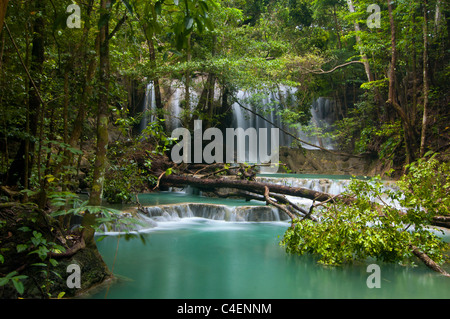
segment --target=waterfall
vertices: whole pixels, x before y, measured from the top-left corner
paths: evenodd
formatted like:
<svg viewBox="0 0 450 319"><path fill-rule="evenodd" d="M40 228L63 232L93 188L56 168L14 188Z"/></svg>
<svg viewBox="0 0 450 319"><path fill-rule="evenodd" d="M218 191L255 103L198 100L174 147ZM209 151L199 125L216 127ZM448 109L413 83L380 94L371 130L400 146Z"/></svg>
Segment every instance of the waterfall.
<svg viewBox="0 0 450 319"><path fill-rule="evenodd" d="M155 120L154 112L156 108L156 104L154 87L153 82L151 82L147 85L145 97L142 110L143 114L139 127L139 131L141 132L147 127L149 122L151 122Z"/></svg>
<svg viewBox="0 0 450 319"><path fill-rule="evenodd" d="M161 222L179 221L179 220L187 218L200 218L219 221L240 222L263 222L284 221L288 221L289 217L283 212L280 213L277 208L266 206L233 206L199 203L186 203L182 204L174 204L145 207L144 209L143 218L150 221L155 225Z"/></svg>
<svg viewBox="0 0 450 319"><path fill-rule="evenodd" d="M331 138L323 138L315 136L314 132L308 132L314 127L318 128L326 132L331 130L333 124L337 117L335 105L333 101L329 99L321 97L314 101L311 106L311 113L312 117L308 129L298 124L294 125L290 125L283 123L281 114L287 103L295 107L295 96L296 88L281 85L277 92L253 92L241 90L237 92L236 97L240 102L244 106L267 119L284 130L289 132L303 140L309 143L330 149L334 148ZM182 126L182 120L183 110L182 101L184 100L185 90L184 85L178 81L172 81L169 88L163 92L165 102L166 119L169 131ZM269 132L273 126L255 114L240 107L238 103L234 103L232 106L233 117L229 127L234 128L242 128L245 130L249 128L254 128L258 131L261 128L267 128ZM150 111L153 115L156 108L154 86L152 81L147 86L145 101L143 108L144 111ZM295 139L280 131L279 140L279 146L290 146ZM189 107L191 111L198 102L199 95L195 90L191 89L191 104ZM144 117L140 124L141 130L145 128L149 121L153 121L155 118L154 115L150 117ZM302 146L307 149L317 149L303 143ZM268 144L268 149L270 149L271 141L269 135Z"/></svg>
<svg viewBox="0 0 450 319"><path fill-rule="evenodd" d="M177 86L172 87L172 91L169 97L167 109L168 116L166 118L169 124L168 129L172 131L182 125L182 114L183 108L182 110L181 102L184 98L184 88L181 87Z"/></svg>
<svg viewBox="0 0 450 319"><path fill-rule="evenodd" d="M257 131L261 128L266 128L270 130L273 126L259 116L254 113L261 114L260 115L284 130L292 132L295 136L295 130L293 130L286 124L282 123L282 118L277 112L283 108L279 98L276 93L271 92L259 101L255 103L249 102L255 94L253 92L243 91L239 91L236 96L240 103L255 113L250 112L242 108L237 102L232 105L233 115L233 120L231 124L232 128L242 128L245 130L249 128L255 128ZM292 141L292 137L288 136L284 133L280 133L279 146L289 146ZM280 93L285 96L294 92L286 88L282 88ZM270 140L268 148L270 149Z"/></svg>
<svg viewBox="0 0 450 319"><path fill-rule="evenodd" d="M299 124L291 126L282 122L282 118L279 113L284 109L283 100L287 100L287 97L292 97L296 90L295 88L281 87L280 91L276 94L271 91L266 98L262 99L257 107L252 103L246 102L252 97L252 93L244 92L238 92L237 97L242 105L265 118L279 127L288 132L311 144L320 146L329 149L334 149L333 141L329 138L324 138L313 131L315 127L325 132L329 131L336 118L336 114L333 101L322 97L317 99L311 106L311 119L308 131ZM233 103L233 117L232 128L240 127L244 129L252 127L258 130L260 128L270 128L273 126L255 114L244 109L237 103ZM280 138L279 145L289 147L294 140L292 137L280 131ZM309 149L318 149L309 145L302 143L302 147Z"/></svg>
<svg viewBox="0 0 450 319"><path fill-rule="evenodd" d="M166 88L161 88L161 93L164 106L164 117L167 123L167 127L168 131L171 131L182 126L182 119L185 106L183 105L185 97L185 86L180 82L175 80L170 82L170 85ZM144 118L140 126L141 130L146 127L150 121L154 121L156 112L155 89L153 82L150 82L147 87L143 108L143 112L150 111L151 116ZM192 112L197 104L199 99L198 94L193 88L190 88L190 95L191 101L189 109Z"/></svg>
<svg viewBox="0 0 450 319"><path fill-rule="evenodd" d="M332 130L332 126L337 118L336 109L334 101L323 97L319 97L312 105L311 110L311 126L316 127L326 133ZM300 127L298 130L298 134L299 138L303 139L311 143L331 150L334 149L334 145L332 139L328 137L313 136L309 135ZM309 149L317 149L308 145L303 145L304 148Z"/></svg>

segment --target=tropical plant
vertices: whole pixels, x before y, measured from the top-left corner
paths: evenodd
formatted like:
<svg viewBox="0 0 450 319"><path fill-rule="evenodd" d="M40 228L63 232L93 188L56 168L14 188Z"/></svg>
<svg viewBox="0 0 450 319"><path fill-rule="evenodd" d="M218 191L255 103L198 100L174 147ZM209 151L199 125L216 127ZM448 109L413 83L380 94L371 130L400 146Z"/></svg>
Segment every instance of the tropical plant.
<svg viewBox="0 0 450 319"><path fill-rule="evenodd" d="M336 265L358 261L364 261L369 258L392 263L412 263L413 249L418 248L438 264L444 263L447 259L446 252L449 248L448 243L444 242L438 231L430 227L433 216L448 213L450 177L448 164L439 164L433 157L413 164L409 167L409 172L399 183L388 186L378 178L370 181L353 179L345 195L349 201L326 204L320 211L319 223L306 219L296 219L286 232L281 243L290 254L314 254L321 264Z"/></svg>

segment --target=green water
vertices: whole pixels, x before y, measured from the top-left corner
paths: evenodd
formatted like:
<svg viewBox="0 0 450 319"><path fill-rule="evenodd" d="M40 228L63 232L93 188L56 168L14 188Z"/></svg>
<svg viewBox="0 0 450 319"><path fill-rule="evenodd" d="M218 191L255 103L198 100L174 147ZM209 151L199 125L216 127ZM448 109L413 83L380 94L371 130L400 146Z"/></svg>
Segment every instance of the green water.
<svg viewBox="0 0 450 319"><path fill-rule="evenodd" d="M450 298L450 279L441 276L420 265L414 268L379 263L381 271L381 288L368 288L366 282L370 274L366 270L369 263L335 268L320 266L309 256L288 256L278 242L289 224L280 222L254 223L243 222L239 223L207 220L200 218L190 218L175 222L165 222L145 234L146 244L137 239L128 241L120 238L117 259L113 262L119 237L110 236L99 242L97 246L111 270L114 265L114 273L122 279L110 286L106 296L106 288L88 298L129 299L138 299L144 298L191 299L254 298L258 299L324 298Z"/></svg>
<svg viewBox="0 0 450 319"><path fill-rule="evenodd" d="M224 205L233 206L262 205L266 204L263 202L251 200L252 201L247 201L240 199L226 199L207 197L203 196L199 196L195 194L186 193L166 192L157 193L141 194L140 193L139 198L140 203L144 206L149 205L164 205L168 204L191 203L202 203Z"/></svg>

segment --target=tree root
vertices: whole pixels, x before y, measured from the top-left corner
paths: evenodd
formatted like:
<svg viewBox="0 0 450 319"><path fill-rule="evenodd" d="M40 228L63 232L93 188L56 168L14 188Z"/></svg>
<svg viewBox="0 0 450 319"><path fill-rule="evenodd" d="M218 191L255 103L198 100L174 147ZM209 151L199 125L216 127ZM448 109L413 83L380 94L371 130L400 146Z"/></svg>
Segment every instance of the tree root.
<svg viewBox="0 0 450 319"><path fill-rule="evenodd" d="M86 246L83 236L81 236L80 239L80 241L75 244L67 250L66 251L61 253L50 252L46 255L50 258L56 258L54 259L63 258L67 258L71 257L76 254L76 253L82 249L84 249Z"/></svg>

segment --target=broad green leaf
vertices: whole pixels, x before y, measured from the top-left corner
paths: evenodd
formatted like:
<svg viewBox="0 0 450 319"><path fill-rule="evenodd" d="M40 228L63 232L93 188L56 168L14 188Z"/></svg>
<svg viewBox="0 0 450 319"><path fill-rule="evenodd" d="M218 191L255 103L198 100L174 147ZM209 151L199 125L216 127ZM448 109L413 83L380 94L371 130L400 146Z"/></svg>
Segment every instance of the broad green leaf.
<svg viewBox="0 0 450 319"><path fill-rule="evenodd" d="M19 294L23 294L24 290L24 286L22 282L18 280L13 279L12 281L15 288Z"/></svg>
<svg viewBox="0 0 450 319"><path fill-rule="evenodd" d="M1 277L3 278L0 278L0 287L5 285L9 282L9 278L5 277Z"/></svg>
<svg viewBox="0 0 450 319"><path fill-rule="evenodd" d="M18 253L25 251L29 246L26 244L18 244L16 248Z"/></svg>
<svg viewBox="0 0 450 319"><path fill-rule="evenodd" d="M187 31L191 30L193 26L194 20L192 17L188 16L189 17L185 17L185 28Z"/></svg>
<svg viewBox="0 0 450 319"><path fill-rule="evenodd" d="M52 258L50 258L49 261L53 266L57 266L59 264L58 261Z"/></svg>

